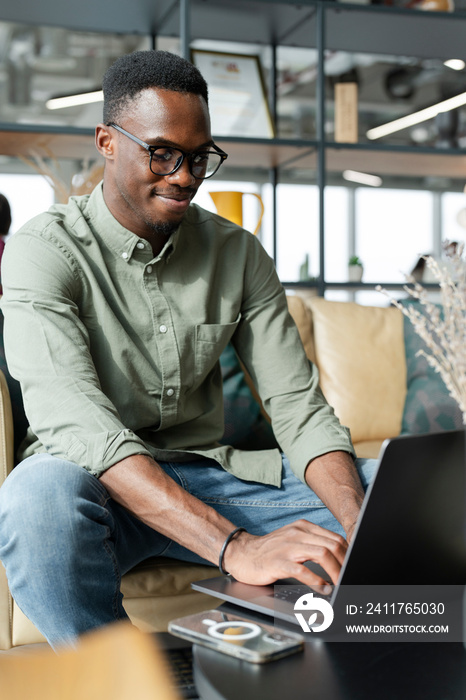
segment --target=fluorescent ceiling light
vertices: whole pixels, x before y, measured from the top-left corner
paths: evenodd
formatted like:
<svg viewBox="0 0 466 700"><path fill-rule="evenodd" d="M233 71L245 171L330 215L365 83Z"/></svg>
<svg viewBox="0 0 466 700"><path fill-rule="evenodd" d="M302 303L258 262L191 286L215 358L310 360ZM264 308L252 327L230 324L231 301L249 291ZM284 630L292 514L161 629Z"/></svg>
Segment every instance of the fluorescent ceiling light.
<svg viewBox="0 0 466 700"><path fill-rule="evenodd" d="M450 111L466 104L466 92L465 92L424 109L380 126L374 128L367 131L366 135L368 139L375 140L382 137L415 125L433 118L440 113Z"/></svg>
<svg viewBox="0 0 466 700"><path fill-rule="evenodd" d="M46 103L46 107L51 110L59 109L93 103L96 102L103 101L103 92L100 90L96 91L54 98L49 99Z"/></svg>
<svg viewBox="0 0 466 700"><path fill-rule="evenodd" d="M466 62L461 59L451 59L444 62L445 66L458 71L463 70L466 66Z"/></svg>
<svg viewBox="0 0 466 700"><path fill-rule="evenodd" d="M374 175L351 170L345 170L343 173L343 177L345 180L357 183L374 187L378 187L382 185L382 178L378 176Z"/></svg>

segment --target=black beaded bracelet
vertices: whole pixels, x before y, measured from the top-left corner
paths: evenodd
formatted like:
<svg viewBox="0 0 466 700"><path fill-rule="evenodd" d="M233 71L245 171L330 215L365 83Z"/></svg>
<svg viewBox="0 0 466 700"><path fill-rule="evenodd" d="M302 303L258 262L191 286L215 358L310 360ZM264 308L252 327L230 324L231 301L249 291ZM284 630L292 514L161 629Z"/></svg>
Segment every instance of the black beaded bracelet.
<svg viewBox="0 0 466 700"><path fill-rule="evenodd" d="M223 565L223 561L225 552L228 545L236 534L242 531L246 531L245 527L237 527L228 535L224 542L220 552L219 559L219 566L220 572L224 575L228 575L228 572L224 569Z"/></svg>

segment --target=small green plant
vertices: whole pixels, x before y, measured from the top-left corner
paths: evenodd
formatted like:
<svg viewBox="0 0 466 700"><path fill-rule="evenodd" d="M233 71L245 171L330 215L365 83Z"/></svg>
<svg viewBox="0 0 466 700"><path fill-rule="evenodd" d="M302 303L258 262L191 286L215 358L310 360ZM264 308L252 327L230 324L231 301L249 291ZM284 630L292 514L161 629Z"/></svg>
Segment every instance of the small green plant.
<svg viewBox="0 0 466 700"><path fill-rule="evenodd" d="M362 262L358 255L354 255L350 257L349 260L348 264L351 266L355 266L357 265L362 266Z"/></svg>

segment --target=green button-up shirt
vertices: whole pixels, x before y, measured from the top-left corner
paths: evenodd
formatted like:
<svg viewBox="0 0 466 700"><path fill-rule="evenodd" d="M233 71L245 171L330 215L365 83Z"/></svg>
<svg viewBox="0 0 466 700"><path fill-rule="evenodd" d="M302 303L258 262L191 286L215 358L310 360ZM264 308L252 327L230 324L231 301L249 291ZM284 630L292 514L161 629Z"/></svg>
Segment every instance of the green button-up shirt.
<svg viewBox="0 0 466 700"><path fill-rule="evenodd" d="M8 241L2 264L5 347L10 373L20 381L30 428L23 457L40 450L73 461L97 476L115 463L134 454L145 454L164 461L183 461L197 455L212 458L239 478L280 485L281 457L277 450L245 452L217 443L223 433L222 381L218 358L230 340L257 387L279 443L300 479L310 458L337 449L353 452L348 431L342 427L319 390L317 370L308 362L272 262L255 236L220 217L191 204L182 224L155 258L149 243L122 227L106 207L100 184L90 196L72 197L67 205L57 205L28 223Z"/></svg>

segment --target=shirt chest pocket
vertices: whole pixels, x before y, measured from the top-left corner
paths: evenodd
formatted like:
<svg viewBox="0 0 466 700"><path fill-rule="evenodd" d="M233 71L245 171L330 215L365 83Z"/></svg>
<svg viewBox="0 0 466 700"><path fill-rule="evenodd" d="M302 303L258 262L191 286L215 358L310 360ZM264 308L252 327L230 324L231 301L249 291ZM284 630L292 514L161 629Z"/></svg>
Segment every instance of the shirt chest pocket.
<svg viewBox="0 0 466 700"><path fill-rule="evenodd" d="M241 317L241 313L234 322L225 324L198 324L195 328L195 385L198 386L215 366L223 351L232 337L239 323Z"/></svg>

